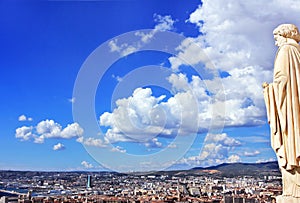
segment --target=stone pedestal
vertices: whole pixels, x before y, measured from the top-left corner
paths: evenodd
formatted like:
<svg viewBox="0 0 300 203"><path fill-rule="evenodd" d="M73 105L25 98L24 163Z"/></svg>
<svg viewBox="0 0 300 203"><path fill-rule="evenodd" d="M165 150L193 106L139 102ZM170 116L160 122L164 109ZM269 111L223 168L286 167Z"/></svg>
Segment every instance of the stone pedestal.
<svg viewBox="0 0 300 203"><path fill-rule="evenodd" d="M291 196L287 196L279 195L281 196L277 196L276 199L276 203L300 203L300 198L296 198Z"/></svg>

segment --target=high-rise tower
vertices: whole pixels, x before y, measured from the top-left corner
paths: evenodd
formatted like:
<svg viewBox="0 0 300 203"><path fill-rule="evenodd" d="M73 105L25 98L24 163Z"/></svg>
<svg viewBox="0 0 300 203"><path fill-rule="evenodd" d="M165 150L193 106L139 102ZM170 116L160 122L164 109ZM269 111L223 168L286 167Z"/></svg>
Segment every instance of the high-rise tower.
<svg viewBox="0 0 300 203"><path fill-rule="evenodd" d="M91 188L92 183L91 182L91 175L88 175L87 178L87 188Z"/></svg>

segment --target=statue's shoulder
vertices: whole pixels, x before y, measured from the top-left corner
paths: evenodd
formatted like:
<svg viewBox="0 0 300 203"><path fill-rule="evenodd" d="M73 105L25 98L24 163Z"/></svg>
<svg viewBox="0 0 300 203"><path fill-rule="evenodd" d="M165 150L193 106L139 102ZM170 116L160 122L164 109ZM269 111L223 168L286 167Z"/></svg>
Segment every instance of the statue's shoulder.
<svg viewBox="0 0 300 203"><path fill-rule="evenodd" d="M300 46L299 44L291 43L287 43L282 45L278 48L278 52L300 52Z"/></svg>
<svg viewBox="0 0 300 203"><path fill-rule="evenodd" d="M292 55L296 55L300 56L300 45L296 44L287 43L283 44L278 48L275 59L276 59L277 62L278 58L286 57L286 56L291 54Z"/></svg>
<svg viewBox="0 0 300 203"><path fill-rule="evenodd" d="M284 43L286 44L282 44L279 48L280 50L284 50L297 49L299 50L300 46L299 44L291 43Z"/></svg>

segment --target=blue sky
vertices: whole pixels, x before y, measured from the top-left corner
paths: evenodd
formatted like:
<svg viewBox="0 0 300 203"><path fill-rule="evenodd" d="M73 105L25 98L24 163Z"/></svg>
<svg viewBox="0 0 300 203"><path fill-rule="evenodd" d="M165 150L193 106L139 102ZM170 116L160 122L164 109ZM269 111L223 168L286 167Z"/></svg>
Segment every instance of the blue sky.
<svg viewBox="0 0 300 203"><path fill-rule="evenodd" d="M214 165L225 162L258 162L276 160L275 156L270 146L269 129L266 119L261 85L263 81L271 82L272 78L273 60L276 49L273 40L272 31L278 24L288 22L300 25L297 17L300 7L293 2L263 1L259 3L229 0L197 1L164 0L86 1L12 1L0 1L0 17L1 71L0 90L2 94L0 122L2 123L0 130L1 139L0 146L0 169L27 170L103 170L107 169L119 171L173 169ZM96 65L93 70L90 64ZM261 10L262 4L266 10ZM95 92L88 93L94 88Z"/></svg>

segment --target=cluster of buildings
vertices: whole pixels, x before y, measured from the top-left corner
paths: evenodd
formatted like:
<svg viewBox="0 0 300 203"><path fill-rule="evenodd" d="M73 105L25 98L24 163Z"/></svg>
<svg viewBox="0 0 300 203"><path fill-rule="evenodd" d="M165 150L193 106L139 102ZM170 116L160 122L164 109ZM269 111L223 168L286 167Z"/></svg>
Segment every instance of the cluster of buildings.
<svg viewBox="0 0 300 203"><path fill-rule="evenodd" d="M238 203L275 202L275 197L281 194L281 181L280 176L268 176L258 177L246 176L228 177L214 173L209 172L202 174L185 174L173 172L169 172L150 174L122 174L111 172L29 172L7 171L0 171L0 203L17 202L43 202L45 203L60 202L126 202L213 202Z"/></svg>

